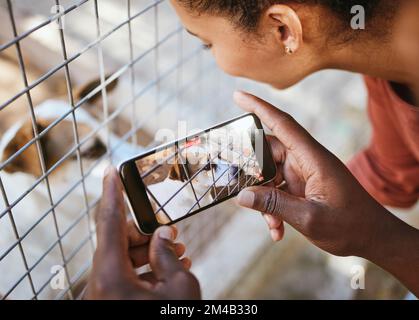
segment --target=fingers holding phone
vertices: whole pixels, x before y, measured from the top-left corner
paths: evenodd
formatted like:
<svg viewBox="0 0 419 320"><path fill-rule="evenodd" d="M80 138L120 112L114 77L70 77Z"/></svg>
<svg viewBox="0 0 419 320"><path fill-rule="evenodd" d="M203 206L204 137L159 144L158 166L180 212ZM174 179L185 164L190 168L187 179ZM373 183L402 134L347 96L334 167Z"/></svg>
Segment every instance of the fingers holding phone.
<svg viewBox="0 0 419 320"><path fill-rule="evenodd" d="M188 258L179 259L186 252L183 244L174 242L178 231L173 227L165 227L157 230L153 237L142 235L135 230L135 225L131 222L127 223L123 202L122 189L116 169L108 168L104 179L103 194L98 210L97 219L97 237L98 243L93 262L92 268L84 298L89 299L148 299L152 298L167 299L171 298L196 299L200 297L199 283L188 270L191 264ZM134 269L150 263L152 272L138 276Z"/></svg>
<svg viewBox="0 0 419 320"><path fill-rule="evenodd" d="M276 163L277 169L286 183L285 188L280 189L273 186L253 186L242 191L238 197L238 203L242 206L263 212L267 218L271 231L272 238L277 241L283 233L282 219L303 234L317 246L335 255L353 255L364 256L368 254L364 251L374 248L376 232L371 232L379 227L378 222L388 217L389 213L366 192L341 161L321 145L302 127L290 116L264 101L254 96L239 91L235 96L235 101L243 110L256 113L263 123L271 129L275 137L270 139L273 153L280 161Z"/></svg>

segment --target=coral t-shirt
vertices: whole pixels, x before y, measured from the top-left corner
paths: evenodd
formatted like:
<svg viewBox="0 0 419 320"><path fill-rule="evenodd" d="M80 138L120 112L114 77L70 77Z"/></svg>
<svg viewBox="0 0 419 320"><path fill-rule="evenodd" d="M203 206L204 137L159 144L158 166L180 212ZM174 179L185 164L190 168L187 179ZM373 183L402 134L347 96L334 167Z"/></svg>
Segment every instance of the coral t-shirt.
<svg viewBox="0 0 419 320"><path fill-rule="evenodd" d="M373 129L373 135L369 147L353 158L348 165L351 171L370 194L382 204L396 207L407 208L416 204L419 198L419 107L411 105L401 99L393 89L388 81L369 77L365 77L368 93L368 110Z"/></svg>

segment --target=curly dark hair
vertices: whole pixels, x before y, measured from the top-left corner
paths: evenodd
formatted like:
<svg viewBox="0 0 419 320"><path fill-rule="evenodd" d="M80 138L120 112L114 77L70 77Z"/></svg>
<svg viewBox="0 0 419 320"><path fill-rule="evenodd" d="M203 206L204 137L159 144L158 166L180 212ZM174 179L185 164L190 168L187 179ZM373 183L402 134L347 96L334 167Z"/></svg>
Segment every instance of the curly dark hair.
<svg viewBox="0 0 419 320"><path fill-rule="evenodd" d="M315 5L323 7L328 12L332 13L335 18L336 25L330 27L330 18L327 23L331 32L337 35L344 35L348 36L348 32L351 33L350 22L353 16L351 12L351 8L356 5L364 6L366 17L368 33L384 34L384 29L388 30L382 23L378 23L378 19L385 24L389 22L394 15L398 5L403 1L385 0L176 0L182 5L191 11L201 14L205 13L224 16L228 18L237 26L247 31L253 31L257 28L261 14L272 5L285 3L292 4Z"/></svg>

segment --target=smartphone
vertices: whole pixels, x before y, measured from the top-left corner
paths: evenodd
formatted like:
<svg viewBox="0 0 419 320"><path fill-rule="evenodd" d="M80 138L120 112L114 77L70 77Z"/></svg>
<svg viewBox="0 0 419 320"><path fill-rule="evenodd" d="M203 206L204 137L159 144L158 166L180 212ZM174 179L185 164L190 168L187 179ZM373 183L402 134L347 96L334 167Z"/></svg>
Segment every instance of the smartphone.
<svg viewBox="0 0 419 320"><path fill-rule="evenodd" d="M266 184L276 177L276 166L260 120L255 114L248 113L203 131L170 143L163 145L136 157L128 160L119 165L119 171L132 212L135 222L142 233L151 235L160 225L171 225L218 204L237 195L242 189L250 186Z"/></svg>

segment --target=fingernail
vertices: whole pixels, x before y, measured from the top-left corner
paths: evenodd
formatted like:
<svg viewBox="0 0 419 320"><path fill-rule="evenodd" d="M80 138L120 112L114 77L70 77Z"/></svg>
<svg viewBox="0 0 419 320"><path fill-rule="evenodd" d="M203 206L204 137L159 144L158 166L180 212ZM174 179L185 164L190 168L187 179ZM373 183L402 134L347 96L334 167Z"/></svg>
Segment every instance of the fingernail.
<svg viewBox="0 0 419 320"><path fill-rule="evenodd" d="M182 262L183 264L186 269L190 269L192 265L192 262L190 258L186 257L182 259Z"/></svg>
<svg viewBox="0 0 419 320"><path fill-rule="evenodd" d="M182 243L177 243L176 246L176 251L179 256L182 256L186 251L186 246Z"/></svg>
<svg viewBox="0 0 419 320"><path fill-rule="evenodd" d="M113 170L113 166L109 165L110 166L107 166L104 172L104 176L108 176Z"/></svg>
<svg viewBox="0 0 419 320"><path fill-rule="evenodd" d="M271 231L270 229L270 234L273 241L278 241L279 239L279 235L277 230L276 229L272 229Z"/></svg>
<svg viewBox="0 0 419 320"><path fill-rule="evenodd" d="M162 227L158 230L159 234L158 234L160 238L165 240L172 241L174 240L174 236L173 229L169 227Z"/></svg>
<svg viewBox="0 0 419 320"><path fill-rule="evenodd" d="M243 98L244 92L240 90L236 90L233 95L234 98L240 99L242 96Z"/></svg>
<svg viewBox="0 0 419 320"><path fill-rule="evenodd" d="M247 190L243 190L239 193L238 197L238 201L239 205L250 208L252 208L254 204L255 196L254 192Z"/></svg>
<svg viewBox="0 0 419 320"><path fill-rule="evenodd" d="M262 215L264 216L266 223L267 221L268 226L270 226L272 221L272 217L270 215L266 214Z"/></svg>
<svg viewBox="0 0 419 320"><path fill-rule="evenodd" d="M283 238L283 233L277 229L272 229L270 232L271 236L273 240L273 241L277 242L282 240Z"/></svg>

